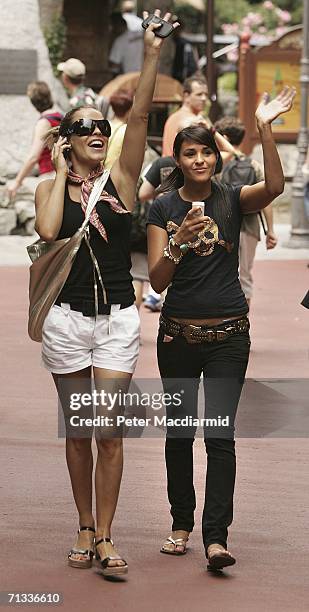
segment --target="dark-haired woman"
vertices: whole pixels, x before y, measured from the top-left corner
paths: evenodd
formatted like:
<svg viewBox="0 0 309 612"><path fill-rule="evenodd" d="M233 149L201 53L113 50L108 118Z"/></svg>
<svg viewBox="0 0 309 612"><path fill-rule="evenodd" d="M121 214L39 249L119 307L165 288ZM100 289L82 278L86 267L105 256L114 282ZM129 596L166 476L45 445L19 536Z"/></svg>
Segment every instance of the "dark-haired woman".
<svg viewBox="0 0 309 612"><path fill-rule="evenodd" d="M82 243L74 261L69 277L45 321L43 329L42 356L45 367L52 373L65 415L70 417L70 401L86 392L91 392L91 373L93 368L95 390L116 393L127 390L137 361L139 342L139 318L134 302L134 294L130 272L130 237L131 215L135 200L136 186L144 156L148 113L152 100L162 40L154 35L155 25L150 25L145 34L145 59L128 124L120 157L113 166L103 192L90 218L88 239ZM36 194L36 229L42 238L49 241L72 236L82 224L87 204L95 179L103 173L110 132L109 124L98 110L90 107L80 107L70 111L60 124L59 137L52 151L57 179L39 184ZM66 453L74 497L79 515L79 530L76 544L69 554L69 566L81 568L91 567L95 544L104 577L127 573L127 564L116 551L111 540L111 525L116 508L122 472L122 440L108 423L95 433L98 453L95 471L96 514L96 529L92 508L92 486L93 458L91 448L91 436L81 429L74 432L67 430ZM96 411L97 416L116 417L117 405L111 412L102 400ZM89 416L84 404L77 414ZM65 158L68 153L70 162L69 168Z"/></svg>
<svg viewBox="0 0 309 612"><path fill-rule="evenodd" d="M159 368L165 389L171 392L184 391L180 408L175 403L167 409L168 425L166 443L166 457L168 494L173 521L171 534L161 548L162 553L181 555L185 553L188 539L194 525L195 493L193 483L193 446L196 424L201 422L205 426L204 435L208 461L205 504L202 523L203 541L210 568L219 569L235 563L235 559L227 549L228 526L232 523L235 465L234 420L247 366L250 344L249 334L248 307L238 279L238 244L242 215L261 210L283 191L284 179L281 165L271 130L271 124L274 119L291 108L295 91L287 87L272 101L268 103L266 93L256 111L256 119L264 154L265 181L252 186L234 187L217 183L211 177L221 170L222 162L219 151L211 131L199 126L185 128L175 137L174 154L177 166L159 192L170 191L153 202L149 215L148 240L149 275L152 286L159 293L169 286L160 321L157 347ZM198 388L202 372L204 377L205 417L211 419L210 427L203 421L196 420ZM179 427L178 417L187 417L188 427ZM228 418L220 428L220 418ZM203 213L199 203L205 208Z"/></svg>

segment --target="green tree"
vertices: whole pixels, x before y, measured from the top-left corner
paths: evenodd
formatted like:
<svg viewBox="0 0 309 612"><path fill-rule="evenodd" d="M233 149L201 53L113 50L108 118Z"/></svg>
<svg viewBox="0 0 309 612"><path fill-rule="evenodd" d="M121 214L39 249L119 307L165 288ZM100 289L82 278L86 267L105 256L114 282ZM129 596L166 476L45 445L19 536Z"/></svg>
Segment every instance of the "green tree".
<svg viewBox="0 0 309 612"><path fill-rule="evenodd" d="M50 60L52 65L53 71L56 76L58 75L57 66L62 58L66 43L66 26L64 18L62 16L54 15L48 27L44 28L44 35L46 43L48 48Z"/></svg>
<svg viewBox="0 0 309 612"><path fill-rule="evenodd" d="M274 0L274 4L279 8L283 10L286 10L290 12L292 16L291 25L298 24L302 22L303 8L303 4L302 0ZM250 6L250 10L255 10L263 5L263 2L257 3L256 0L246 0Z"/></svg>
<svg viewBox="0 0 309 612"><path fill-rule="evenodd" d="M247 0L233 0L233 2L229 2L226 0L215 0L215 28L217 33L222 33L221 27L223 23L231 23L238 22L248 14L248 12L252 10L252 8Z"/></svg>

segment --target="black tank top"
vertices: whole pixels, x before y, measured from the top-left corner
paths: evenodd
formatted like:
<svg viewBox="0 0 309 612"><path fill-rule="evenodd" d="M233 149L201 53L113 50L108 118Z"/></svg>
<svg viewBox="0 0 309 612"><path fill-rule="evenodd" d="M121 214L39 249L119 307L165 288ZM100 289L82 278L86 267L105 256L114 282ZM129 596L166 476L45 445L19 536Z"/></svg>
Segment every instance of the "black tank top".
<svg viewBox="0 0 309 612"><path fill-rule="evenodd" d="M130 271L131 266L130 249L130 235L132 220L131 214L120 214L113 211L107 202L99 201L96 206L97 213L107 232L108 242L106 242L95 227L89 222L90 244L99 266L104 286L106 291L108 304L133 304L135 298ZM82 304L94 304L94 278L93 265L89 250L84 239L75 258L72 268L65 284L57 299L57 303L62 302ZM68 184L66 184L62 224L57 239L71 237L81 225L84 219L84 213L79 202L72 201L69 195ZM117 198L121 206L125 209L124 205L121 201L110 177L105 186L107 192ZM99 304L99 314L105 312L102 288L97 277Z"/></svg>

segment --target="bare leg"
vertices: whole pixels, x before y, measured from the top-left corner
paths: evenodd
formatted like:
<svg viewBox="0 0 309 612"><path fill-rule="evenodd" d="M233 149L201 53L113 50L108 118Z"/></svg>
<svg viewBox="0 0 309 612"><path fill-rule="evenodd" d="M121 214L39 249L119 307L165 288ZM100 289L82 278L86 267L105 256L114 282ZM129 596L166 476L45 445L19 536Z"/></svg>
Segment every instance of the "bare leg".
<svg viewBox="0 0 309 612"><path fill-rule="evenodd" d="M79 516L79 525L82 526L94 527L94 520L92 510L92 482L93 460L91 448L91 442L92 430L90 430L88 437L81 437L71 438L67 431L66 444L66 458L71 481L72 489ZM91 393L91 367L83 370L65 375L53 374L53 378L57 388L58 394L66 420L70 415L70 396L73 393ZM93 539L93 533L89 531L83 531L79 534L75 547L85 549L90 549ZM77 553L70 556L73 560L83 560L84 556Z"/></svg>
<svg viewBox="0 0 309 612"><path fill-rule="evenodd" d="M111 525L115 512L118 499L123 467L123 450L122 437L112 437L113 432L107 428L102 428L96 436L98 454L95 475L97 521L96 540L111 537ZM97 391L103 390L113 393L117 393L120 389L125 393L128 389L132 375L127 373L114 371L98 368L94 368L95 384ZM111 543L101 543L98 547L98 551L102 560L108 556L118 556L115 549ZM121 411L117 406L111 412L102 407L96 412L102 416L107 416L115 418ZM110 561L108 565L111 567L116 565L120 566L125 564L119 556L119 560Z"/></svg>

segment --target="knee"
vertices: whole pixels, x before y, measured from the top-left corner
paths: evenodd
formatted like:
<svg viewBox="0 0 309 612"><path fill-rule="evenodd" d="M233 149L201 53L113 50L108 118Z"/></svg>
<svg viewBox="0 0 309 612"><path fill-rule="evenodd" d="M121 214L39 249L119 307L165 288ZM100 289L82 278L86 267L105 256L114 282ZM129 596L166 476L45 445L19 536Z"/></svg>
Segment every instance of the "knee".
<svg viewBox="0 0 309 612"><path fill-rule="evenodd" d="M71 450L79 454L85 454L90 453L91 455L91 439L87 438L67 438L66 442L67 448L69 451Z"/></svg>
<svg viewBox="0 0 309 612"><path fill-rule="evenodd" d="M122 450L123 443L122 438L114 438L108 439L96 439L97 448L98 450L98 454L108 458L112 458Z"/></svg>

